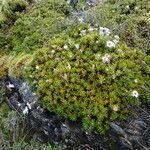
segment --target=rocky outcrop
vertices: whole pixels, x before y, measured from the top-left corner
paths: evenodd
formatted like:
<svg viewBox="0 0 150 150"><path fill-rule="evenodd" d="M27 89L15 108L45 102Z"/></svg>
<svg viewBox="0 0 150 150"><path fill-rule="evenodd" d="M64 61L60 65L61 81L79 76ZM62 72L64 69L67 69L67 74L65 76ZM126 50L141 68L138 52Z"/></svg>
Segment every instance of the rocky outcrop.
<svg viewBox="0 0 150 150"><path fill-rule="evenodd" d="M80 121L73 122L68 120L53 113L43 109L38 105L35 93L32 93L27 83L23 80L17 80L13 78L9 77L5 80L6 92L7 100L10 106L10 107L23 114L27 116L28 123L34 131L33 137L44 143L49 142L53 145L60 146L65 149L90 150L120 149L121 150L125 149L126 150L139 149L137 150L143 149L148 150L150 147L150 117L148 109L144 108L144 110L141 108L135 110L136 116L132 117L126 122L122 124L116 123L110 123L110 129L109 134L105 135L105 136L93 131L94 132L88 132L85 130L83 128Z"/></svg>

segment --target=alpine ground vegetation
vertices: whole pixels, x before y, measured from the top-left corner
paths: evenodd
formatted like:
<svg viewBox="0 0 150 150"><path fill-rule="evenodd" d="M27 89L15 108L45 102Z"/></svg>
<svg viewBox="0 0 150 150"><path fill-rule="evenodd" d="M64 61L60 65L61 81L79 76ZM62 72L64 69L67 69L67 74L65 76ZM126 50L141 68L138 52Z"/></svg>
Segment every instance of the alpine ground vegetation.
<svg viewBox="0 0 150 150"><path fill-rule="evenodd" d="M145 85L145 75L147 74L148 70L147 64L143 61L145 56L144 53L137 49L132 50L123 43L119 41L119 36L112 34L108 28L99 27L101 28L93 27L87 24L80 24L68 34L62 34L51 41L48 47L44 47L35 53L32 61L25 70L26 76L29 82L37 94L40 104L47 109L72 120L81 119L85 128L90 129L96 129L102 133L108 129L110 121L123 120L128 114L130 106L137 105L140 103L140 98L142 94L142 89Z"/></svg>
<svg viewBox="0 0 150 150"><path fill-rule="evenodd" d="M150 45L150 37L149 39L150 29L150 2L147 0L124 0L120 1L109 0L105 3L101 4L89 10L87 14L86 21L92 23L92 24L96 24L110 28L117 34L120 36L121 40L125 41L127 45L131 48L138 48L142 50L148 54L150 53L149 49Z"/></svg>

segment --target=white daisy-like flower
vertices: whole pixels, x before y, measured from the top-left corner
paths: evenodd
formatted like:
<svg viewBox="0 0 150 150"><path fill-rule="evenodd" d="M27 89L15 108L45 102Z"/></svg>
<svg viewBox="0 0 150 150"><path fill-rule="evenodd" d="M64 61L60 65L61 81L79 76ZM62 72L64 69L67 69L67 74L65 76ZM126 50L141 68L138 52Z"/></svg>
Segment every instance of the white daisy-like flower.
<svg viewBox="0 0 150 150"><path fill-rule="evenodd" d="M93 63L92 68L95 68L95 65Z"/></svg>
<svg viewBox="0 0 150 150"><path fill-rule="evenodd" d="M71 1L69 0L67 0L67 2L69 5Z"/></svg>
<svg viewBox="0 0 150 150"><path fill-rule="evenodd" d="M94 42L97 44L98 44L99 41Z"/></svg>
<svg viewBox="0 0 150 150"><path fill-rule="evenodd" d="M51 53L55 53L55 50L52 50Z"/></svg>
<svg viewBox="0 0 150 150"><path fill-rule="evenodd" d="M36 93L32 93L33 96L36 96Z"/></svg>
<svg viewBox="0 0 150 150"><path fill-rule="evenodd" d="M113 42L115 45L120 41L116 39L115 40L114 38Z"/></svg>
<svg viewBox="0 0 150 150"><path fill-rule="evenodd" d="M51 81L48 79L44 82L49 83Z"/></svg>
<svg viewBox="0 0 150 150"><path fill-rule="evenodd" d="M110 61L110 55L109 54L105 54L102 58L102 62L105 63L109 63Z"/></svg>
<svg viewBox="0 0 150 150"><path fill-rule="evenodd" d="M131 94L132 96L137 98L139 95L139 93L135 90L133 90Z"/></svg>
<svg viewBox="0 0 150 150"><path fill-rule="evenodd" d="M66 50L69 48L67 47L69 46L65 45L62 47Z"/></svg>
<svg viewBox="0 0 150 150"><path fill-rule="evenodd" d="M112 79L115 79L117 77L114 75L113 74Z"/></svg>
<svg viewBox="0 0 150 150"><path fill-rule="evenodd" d="M117 35L116 35L113 37L117 40L119 40L121 38Z"/></svg>
<svg viewBox="0 0 150 150"><path fill-rule="evenodd" d="M110 48L115 47L115 43L111 41L107 41L106 45L108 45L106 46Z"/></svg>
<svg viewBox="0 0 150 150"><path fill-rule="evenodd" d="M79 44L75 44L76 49L79 49L80 45Z"/></svg>
<svg viewBox="0 0 150 150"><path fill-rule="evenodd" d="M56 72L59 70L55 68L53 69L55 73Z"/></svg>
<svg viewBox="0 0 150 150"><path fill-rule="evenodd" d="M87 30L90 32L94 31L94 28L91 27Z"/></svg>
<svg viewBox="0 0 150 150"><path fill-rule="evenodd" d="M82 34L80 35L86 35L86 30L82 30L80 33Z"/></svg>
<svg viewBox="0 0 150 150"><path fill-rule="evenodd" d="M28 114L28 110L29 112L27 105L23 111L23 114Z"/></svg>
<svg viewBox="0 0 150 150"><path fill-rule="evenodd" d="M68 63L67 67L70 69L71 69L71 65Z"/></svg>
<svg viewBox="0 0 150 150"><path fill-rule="evenodd" d="M123 52L121 49L116 50L120 53Z"/></svg>
<svg viewBox="0 0 150 150"><path fill-rule="evenodd" d="M80 22L84 22L84 20L81 16L80 18L78 18L79 23Z"/></svg>
<svg viewBox="0 0 150 150"><path fill-rule="evenodd" d="M134 82L137 83L137 79L135 79Z"/></svg>
<svg viewBox="0 0 150 150"><path fill-rule="evenodd" d="M68 76L65 72L62 76L64 80L68 80Z"/></svg>
<svg viewBox="0 0 150 150"><path fill-rule="evenodd" d="M34 67L38 70L39 68L39 66Z"/></svg>
<svg viewBox="0 0 150 150"><path fill-rule="evenodd" d="M58 61L62 59L60 57L56 57L55 60L59 60Z"/></svg>
<svg viewBox="0 0 150 150"><path fill-rule="evenodd" d="M101 55L99 54L95 54L95 58L98 59L99 59Z"/></svg>
<svg viewBox="0 0 150 150"><path fill-rule="evenodd" d="M99 32L100 35L103 36L107 35L107 36L111 33L109 29L107 28L100 27Z"/></svg>
<svg viewBox="0 0 150 150"><path fill-rule="evenodd" d="M113 111L117 112L119 110L119 106L118 105L114 105L113 107Z"/></svg>
<svg viewBox="0 0 150 150"><path fill-rule="evenodd" d="M28 76L31 78L33 78L33 76L31 75Z"/></svg>
<svg viewBox="0 0 150 150"><path fill-rule="evenodd" d="M129 9L130 8L128 4L126 7L126 9Z"/></svg>

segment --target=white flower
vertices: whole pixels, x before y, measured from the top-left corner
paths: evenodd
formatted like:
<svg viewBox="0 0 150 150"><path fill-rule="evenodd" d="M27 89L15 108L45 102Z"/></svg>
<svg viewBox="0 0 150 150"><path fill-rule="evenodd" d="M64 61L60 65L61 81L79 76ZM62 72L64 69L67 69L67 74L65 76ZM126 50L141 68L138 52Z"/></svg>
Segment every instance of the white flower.
<svg viewBox="0 0 150 150"><path fill-rule="evenodd" d="M95 58L98 59L99 59L101 55L99 54L95 54Z"/></svg>
<svg viewBox="0 0 150 150"><path fill-rule="evenodd" d="M115 43L111 41L107 41L106 45L108 45L106 46L110 48L115 47Z"/></svg>
<svg viewBox="0 0 150 150"><path fill-rule="evenodd" d="M23 114L28 114L28 108L27 105L23 111Z"/></svg>
<svg viewBox="0 0 150 150"><path fill-rule="evenodd" d="M130 8L128 4L126 7L126 9L129 9Z"/></svg>
<svg viewBox="0 0 150 150"><path fill-rule="evenodd" d="M120 41L115 39L114 38L113 42L115 45Z"/></svg>
<svg viewBox="0 0 150 150"><path fill-rule="evenodd" d="M135 79L134 82L137 83L137 79Z"/></svg>
<svg viewBox="0 0 150 150"><path fill-rule="evenodd" d="M67 67L70 69L71 69L71 64L70 66L69 62Z"/></svg>
<svg viewBox="0 0 150 150"><path fill-rule="evenodd" d="M91 27L87 30L90 32L94 31L94 28Z"/></svg>
<svg viewBox="0 0 150 150"><path fill-rule="evenodd" d="M51 53L55 53L55 50L52 50Z"/></svg>
<svg viewBox="0 0 150 150"><path fill-rule="evenodd" d="M118 105L114 105L113 107L113 111L117 112L119 110L119 106Z"/></svg>
<svg viewBox="0 0 150 150"><path fill-rule="evenodd" d="M36 93L32 93L33 96L36 96Z"/></svg>
<svg viewBox="0 0 150 150"><path fill-rule="evenodd" d="M68 76L65 72L62 76L64 80L68 80Z"/></svg>
<svg viewBox="0 0 150 150"><path fill-rule="evenodd" d="M96 43L97 45L99 41L96 41Z"/></svg>
<svg viewBox="0 0 150 150"><path fill-rule="evenodd" d="M31 75L28 76L31 78L33 78L33 76Z"/></svg>
<svg viewBox="0 0 150 150"><path fill-rule="evenodd" d="M68 46L66 45L65 44L63 48L66 50L68 49Z"/></svg>
<svg viewBox="0 0 150 150"><path fill-rule="evenodd" d="M102 62L105 63L109 63L110 59L109 60L110 56L109 54L104 54L106 55L102 57Z"/></svg>
<svg viewBox="0 0 150 150"><path fill-rule="evenodd" d="M36 66L37 71L39 68L39 66Z"/></svg>
<svg viewBox="0 0 150 150"><path fill-rule="evenodd" d="M107 35L107 37L110 33L110 30L107 28L100 27L99 32L100 35L102 36Z"/></svg>
<svg viewBox="0 0 150 150"><path fill-rule="evenodd" d="M116 35L113 37L117 40L119 40L121 38L117 35Z"/></svg>
<svg viewBox="0 0 150 150"><path fill-rule="evenodd" d="M114 75L113 74L112 79L115 79L117 77Z"/></svg>
<svg viewBox="0 0 150 150"><path fill-rule="evenodd" d="M48 79L44 82L49 83L51 81Z"/></svg>
<svg viewBox="0 0 150 150"><path fill-rule="evenodd" d="M56 72L59 70L55 68L53 69L55 73Z"/></svg>
<svg viewBox="0 0 150 150"><path fill-rule="evenodd" d="M80 45L79 44L75 44L76 49L79 49Z"/></svg>
<svg viewBox="0 0 150 150"><path fill-rule="evenodd" d="M132 96L137 98L139 95L137 91L135 90L133 90L131 94Z"/></svg>
<svg viewBox="0 0 150 150"><path fill-rule="evenodd" d="M116 50L120 53L123 52L121 49Z"/></svg>
<svg viewBox="0 0 150 150"><path fill-rule="evenodd" d="M116 38L112 41L116 44L118 43L120 39L118 35L115 35L114 38Z"/></svg>
<svg viewBox="0 0 150 150"><path fill-rule="evenodd" d="M80 22L83 22L84 20L84 19L80 17L81 18L78 18L79 23Z"/></svg>
<svg viewBox="0 0 150 150"><path fill-rule="evenodd" d="M67 3L70 4L71 0L67 0Z"/></svg>
<svg viewBox="0 0 150 150"><path fill-rule="evenodd" d="M92 68L95 68L95 65L93 63Z"/></svg>
<svg viewBox="0 0 150 150"><path fill-rule="evenodd" d="M86 30L82 30L81 33L81 35L86 35Z"/></svg>

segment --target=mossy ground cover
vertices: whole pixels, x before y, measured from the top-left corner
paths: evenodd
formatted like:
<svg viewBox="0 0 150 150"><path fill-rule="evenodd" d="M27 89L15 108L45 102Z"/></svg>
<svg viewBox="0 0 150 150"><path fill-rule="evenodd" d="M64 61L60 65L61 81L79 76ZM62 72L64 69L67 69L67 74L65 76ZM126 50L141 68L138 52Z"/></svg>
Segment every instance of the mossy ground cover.
<svg viewBox="0 0 150 150"><path fill-rule="evenodd" d="M87 18L86 16L86 21L91 23L110 28L117 34L121 37L121 39L127 43L129 47L134 48L138 47L148 54L149 54L149 50L150 44L149 46L150 41L149 37L150 31L150 19L149 21L150 13L149 15L150 9L150 4L148 0L130 0L116 1L110 0L105 3L97 6L88 11Z"/></svg>
<svg viewBox="0 0 150 150"><path fill-rule="evenodd" d="M128 111L131 106L140 104L142 102L149 104L149 69L147 64L149 64L149 57L143 53L149 53L149 28L150 24L149 15L149 1L145 0L132 0L114 1L112 0L97 6L88 11L85 21L89 23L85 24L79 24L71 20L72 26L69 25L67 17L70 15L71 8L66 1L52 0L34 1L36 2L31 4L27 0L16 0L14 1L7 1L7 3L1 3L0 8L1 13L0 18L0 78L9 75L19 78L25 75L28 81L36 92L39 98L39 103L44 107L56 113L72 120L81 119L86 129L96 129L102 132L108 129L110 121L122 120L128 116ZM75 7L76 10L82 10L87 8L86 1L79 1ZM100 27L110 27L113 32L110 35L109 29ZM116 33L120 36L115 36ZM24 75L22 71L24 69Z"/></svg>
<svg viewBox="0 0 150 150"><path fill-rule="evenodd" d="M95 128L103 133L109 126L109 121L121 120L126 117L129 107L140 103L140 95L142 95L142 89L145 85L145 77L147 74L148 68L147 64L143 61L145 57L144 53L137 49L132 50L123 43L119 41L119 36L109 35L109 29L103 28L98 29L86 24L81 24L65 36L64 34L50 42L50 47L44 48L38 51L35 55L32 62L25 71L28 79L39 96L39 101L43 107L55 112L72 120L81 119L85 127L89 129Z"/></svg>
<svg viewBox="0 0 150 150"><path fill-rule="evenodd" d="M0 5L1 7L1 15L5 16L5 20L1 20L0 25L0 65L1 67L0 78L4 77L7 74L16 77L22 77L21 72L26 63L30 62L29 57L31 58L32 53L41 47L48 44L50 39L54 37L54 35L60 32L66 28L66 24L65 19L70 11L70 6L65 1L53 0L36 1L32 4L25 0L19 0L11 1L1 1ZM3 17L0 18L3 19Z"/></svg>

